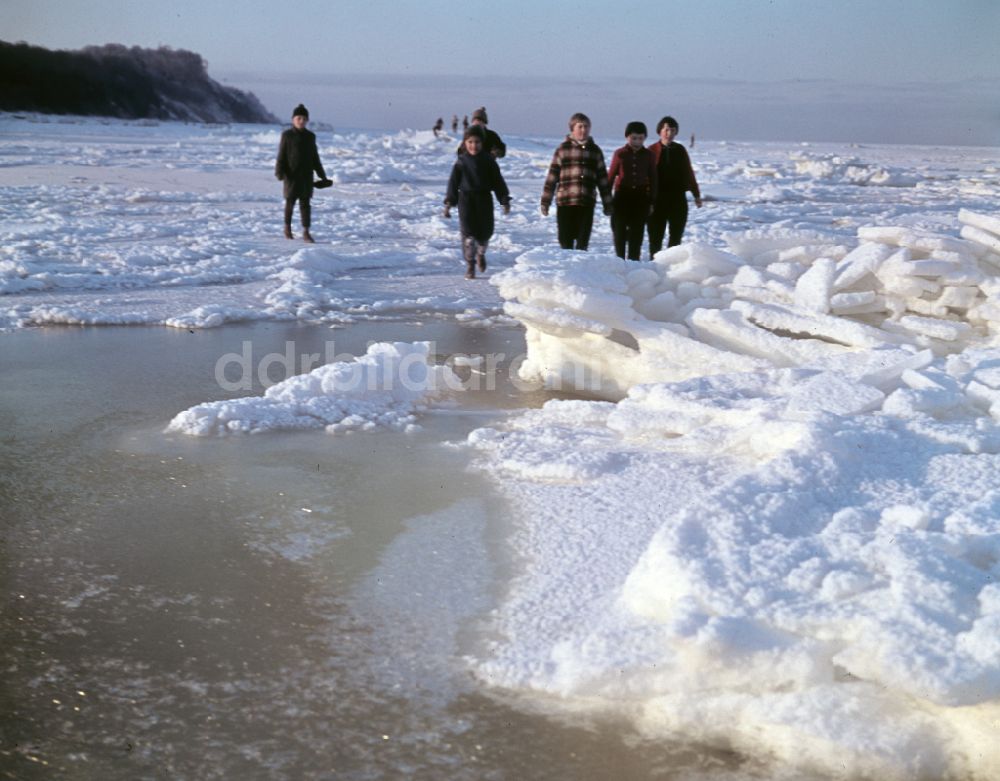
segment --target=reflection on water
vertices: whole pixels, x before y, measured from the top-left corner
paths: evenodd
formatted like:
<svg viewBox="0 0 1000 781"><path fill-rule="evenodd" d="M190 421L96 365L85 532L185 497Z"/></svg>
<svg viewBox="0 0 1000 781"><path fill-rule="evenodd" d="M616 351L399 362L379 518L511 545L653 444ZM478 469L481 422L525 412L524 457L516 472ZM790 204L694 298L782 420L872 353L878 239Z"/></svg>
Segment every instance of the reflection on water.
<svg viewBox="0 0 1000 781"><path fill-rule="evenodd" d="M382 323L337 330L271 324L193 333L151 329L62 329L27 331L1 337L4 369L0 384L0 502L3 593L0 710L0 768L7 776L88 779L181 778L523 779L734 778L757 774L732 755L638 742L615 724L560 723L476 688L460 661L474 643L476 619L490 609L502 584L504 509L483 478L467 470L465 451L441 446L515 407L541 404L545 394L519 392L504 380L496 390L462 394L451 413L430 413L419 433L378 432L337 437L318 432L207 439L164 436L161 429L176 412L203 401L246 394L219 388L214 371L219 359L250 340L258 355L282 351L290 339L299 353L317 352L334 335L339 353L362 354L369 341L434 339L440 353L520 353L524 346L518 330L469 328L447 323L418 326Z"/></svg>

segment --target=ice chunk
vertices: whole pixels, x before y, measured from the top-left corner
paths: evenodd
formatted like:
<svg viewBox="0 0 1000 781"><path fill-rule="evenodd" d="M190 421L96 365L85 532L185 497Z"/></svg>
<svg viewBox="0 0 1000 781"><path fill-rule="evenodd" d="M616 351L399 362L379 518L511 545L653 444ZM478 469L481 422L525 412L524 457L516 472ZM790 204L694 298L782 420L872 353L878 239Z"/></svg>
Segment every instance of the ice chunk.
<svg viewBox="0 0 1000 781"><path fill-rule="evenodd" d="M797 262L786 262L782 261L771 263L766 265L766 271L770 274L780 279L792 282L796 280L805 272L807 267Z"/></svg>
<svg viewBox="0 0 1000 781"><path fill-rule="evenodd" d="M918 298L925 293L937 293L940 289L940 284L934 281L915 276L915 270L913 265L911 251L907 248L902 248L893 254L881 264L876 273L877 278L882 282L886 291L904 298Z"/></svg>
<svg viewBox="0 0 1000 781"><path fill-rule="evenodd" d="M978 255L982 253L981 248L977 248L972 242L937 234L923 233L901 227L879 226L863 227L858 229L858 237L863 241L878 242L930 253L939 250Z"/></svg>
<svg viewBox="0 0 1000 781"><path fill-rule="evenodd" d="M887 397L882 408L884 413L906 418L911 418L920 415L930 415L936 417L944 417L967 405L968 401L962 391L929 382L920 384L915 387L901 388L896 390ZM907 378L907 373L904 373L904 382Z"/></svg>
<svg viewBox="0 0 1000 781"><path fill-rule="evenodd" d="M910 315L900 318L898 324L909 330L932 338L947 341L955 341L969 334L972 330L970 325L964 322L938 319Z"/></svg>
<svg viewBox="0 0 1000 781"><path fill-rule="evenodd" d="M750 320L765 328L772 330L817 337L855 347L870 347L899 342L899 338L881 329L829 315L803 313L773 304L756 304L734 300L731 306Z"/></svg>
<svg viewBox="0 0 1000 781"><path fill-rule="evenodd" d="M986 215L974 212L967 209L963 208L959 210L958 217L959 221L967 225L975 227L989 233L1000 236L1000 217Z"/></svg>
<svg viewBox="0 0 1000 781"><path fill-rule="evenodd" d="M958 309L970 309L975 303L980 294L978 287L964 286L946 286L942 288L941 294L936 303L942 306Z"/></svg>
<svg viewBox="0 0 1000 781"><path fill-rule="evenodd" d="M744 265L742 260L738 257L714 248L706 244L693 243L675 246L657 253L654 263L665 267L667 278L678 281L700 281L712 275L733 275Z"/></svg>
<svg viewBox="0 0 1000 781"><path fill-rule="evenodd" d="M777 335L748 321L739 311L698 309L688 319L693 334L701 340L720 348L743 353L771 361L778 366L796 366L813 364L826 356L846 351L847 347L813 339L794 339Z"/></svg>
<svg viewBox="0 0 1000 781"><path fill-rule="evenodd" d="M770 262L764 254L776 250L784 250L806 245L829 243L829 236L816 231L782 228L770 228L741 232L731 232L724 234L723 238L732 253L748 261L760 256L765 256L764 262Z"/></svg>
<svg viewBox="0 0 1000 781"><path fill-rule="evenodd" d="M882 263L893 254L893 250L890 246L880 243L866 243L861 245L847 255L837 265L837 272L833 286L835 290L844 290L853 286L869 274L874 274Z"/></svg>
<svg viewBox="0 0 1000 781"><path fill-rule="evenodd" d="M799 278L795 288L794 301L795 305L804 309L815 312L826 313L830 311L830 301L836 264L833 259L823 258L818 260Z"/></svg>
<svg viewBox="0 0 1000 781"><path fill-rule="evenodd" d="M839 293L830 297L830 308L836 315L857 314L884 311L886 307L885 297L877 295L874 291L862 291L850 293Z"/></svg>
<svg viewBox="0 0 1000 781"><path fill-rule="evenodd" d="M445 392L461 389L461 381L449 367L430 364L430 342L409 343L373 343L365 355L351 361L341 361L324 365L306 374L294 376L267 389L264 396L217 401L198 405L176 415L167 427L167 431L199 436L324 428L331 432L358 429L391 428L409 430L415 423L415 414L425 405Z"/></svg>
<svg viewBox="0 0 1000 781"><path fill-rule="evenodd" d="M950 260L936 259L932 258L930 259L923 259L913 260L910 264L911 273L918 276L935 277L944 275L959 270L958 264Z"/></svg>
<svg viewBox="0 0 1000 781"><path fill-rule="evenodd" d="M795 288L784 280L776 278L765 272L750 266L744 266L737 273L728 287L733 295L761 302L792 303L795 295Z"/></svg>
<svg viewBox="0 0 1000 781"><path fill-rule="evenodd" d="M1000 254L1000 237L972 225L964 225L961 229L960 234L962 237L982 247L978 254L983 256L985 250Z"/></svg>
<svg viewBox="0 0 1000 781"><path fill-rule="evenodd" d="M536 306L508 301L504 305L504 313L534 327L553 334L591 333L606 336L612 333L613 327L602 321L578 315L564 309L550 306Z"/></svg>
<svg viewBox="0 0 1000 781"><path fill-rule="evenodd" d="M651 320L664 321L672 320L677 310L678 301L674 292L669 290L658 294L649 300L638 302L635 306L636 310L645 317Z"/></svg>
<svg viewBox="0 0 1000 781"><path fill-rule="evenodd" d="M865 383L851 380L840 373L832 372L821 372L797 386L790 396L788 406L788 412L800 414L806 413L829 412L840 415L856 415L872 411L881 407L885 397L881 391Z"/></svg>

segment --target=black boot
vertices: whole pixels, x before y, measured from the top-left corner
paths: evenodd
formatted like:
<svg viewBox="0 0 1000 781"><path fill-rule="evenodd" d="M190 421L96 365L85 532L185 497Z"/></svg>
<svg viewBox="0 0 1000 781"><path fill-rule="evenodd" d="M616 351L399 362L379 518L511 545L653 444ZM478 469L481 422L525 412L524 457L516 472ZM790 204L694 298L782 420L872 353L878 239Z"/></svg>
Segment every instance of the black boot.
<svg viewBox="0 0 1000 781"><path fill-rule="evenodd" d="M315 240L311 236L308 228L303 228L303 240L308 243L315 243Z"/></svg>
<svg viewBox="0 0 1000 781"><path fill-rule="evenodd" d="M290 224L286 224L284 227L284 237L287 239L294 239L292 232Z"/></svg>
<svg viewBox="0 0 1000 781"><path fill-rule="evenodd" d="M473 261L467 261L467 268L465 276L466 279L475 279L475 265Z"/></svg>

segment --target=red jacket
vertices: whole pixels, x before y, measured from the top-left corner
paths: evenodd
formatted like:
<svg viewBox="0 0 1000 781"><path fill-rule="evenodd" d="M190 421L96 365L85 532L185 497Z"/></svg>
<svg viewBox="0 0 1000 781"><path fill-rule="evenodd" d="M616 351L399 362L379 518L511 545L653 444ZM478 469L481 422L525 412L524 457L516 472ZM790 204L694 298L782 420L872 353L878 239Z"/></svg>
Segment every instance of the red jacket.
<svg viewBox="0 0 1000 781"><path fill-rule="evenodd" d="M652 154L653 162L658 174L658 195L660 200L667 200L681 196L687 191L691 191L696 199L701 199L700 190L687 151L682 145L676 142L670 142L669 157L666 169L666 176L661 175L660 159L664 147L661 141L658 140L647 148Z"/></svg>
<svg viewBox="0 0 1000 781"><path fill-rule="evenodd" d="M647 194L651 200L655 200L657 189L656 166L651 153L648 149L640 147L637 151L627 144L614 151L609 171L609 179L614 193L634 193L641 192Z"/></svg>

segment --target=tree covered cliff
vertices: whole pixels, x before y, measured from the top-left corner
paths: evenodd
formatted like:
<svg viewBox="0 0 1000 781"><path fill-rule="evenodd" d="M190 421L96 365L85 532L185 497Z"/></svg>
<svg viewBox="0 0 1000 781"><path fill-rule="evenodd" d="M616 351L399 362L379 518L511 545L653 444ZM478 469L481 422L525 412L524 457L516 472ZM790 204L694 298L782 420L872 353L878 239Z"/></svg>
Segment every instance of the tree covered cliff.
<svg viewBox="0 0 1000 781"><path fill-rule="evenodd" d="M219 84L208 75L205 61L197 53L165 47L150 49L112 44L88 47L74 51L54 51L20 42L11 44L0 40L0 110L136 118L168 119L210 122L279 122L253 94Z"/></svg>

